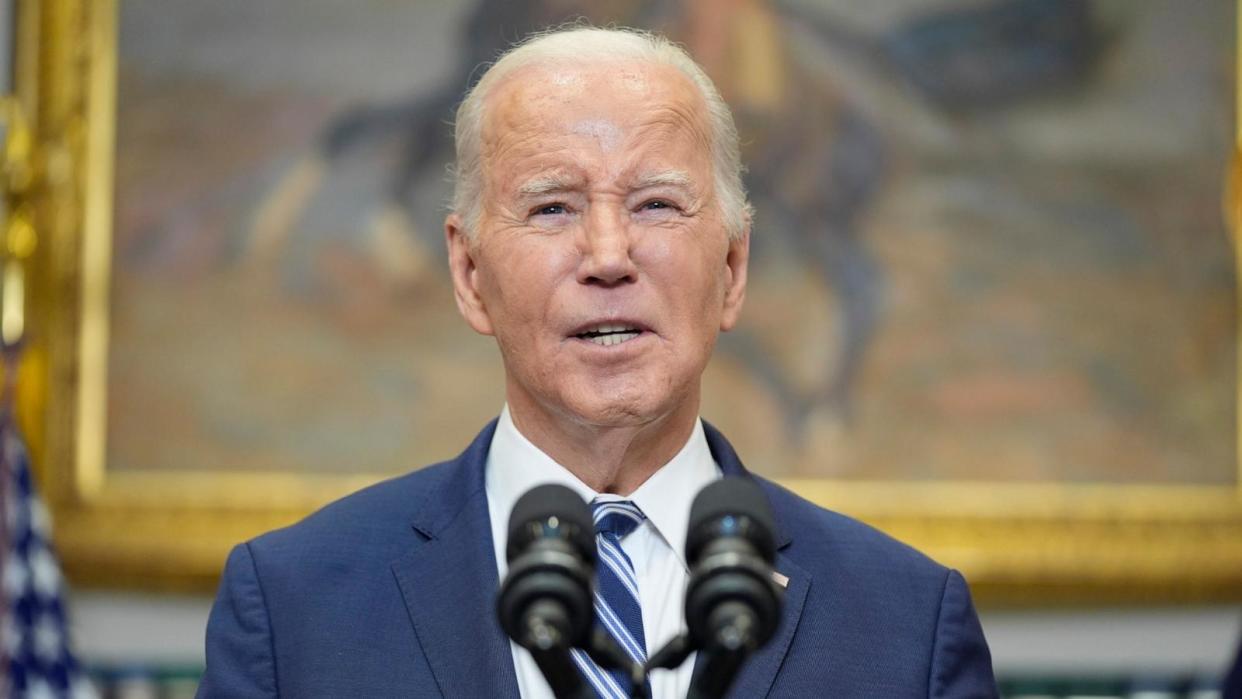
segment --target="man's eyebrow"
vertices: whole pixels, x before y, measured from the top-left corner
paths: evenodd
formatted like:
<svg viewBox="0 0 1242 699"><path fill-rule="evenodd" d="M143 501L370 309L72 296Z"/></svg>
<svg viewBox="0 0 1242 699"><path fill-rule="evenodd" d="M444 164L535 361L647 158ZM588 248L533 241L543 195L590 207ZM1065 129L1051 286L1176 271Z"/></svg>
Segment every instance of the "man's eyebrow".
<svg viewBox="0 0 1242 699"><path fill-rule="evenodd" d="M638 190L651 187L666 186L688 187L692 184L693 180L686 172L678 170L665 171L645 174L636 177L632 185L633 189Z"/></svg>
<svg viewBox="0 0 1242 699"><path fill-rule="evenodd" d="M567 191L577 188L580 184L578 178L562 174L552 174L548 175L540 175L532 178L521 184L518 188L518 194L523 197L537 196L550 193Z"/></svg>
<svg viewBox="0 0 1242 699"><path fill-rule="evenodd" d="M517 190L519 197L535 197L550 193L570 191L582 187L581 178L566 174L548 174L536 176L520 184ZM634 179L630 186L632 191L661 186L691 187L693 181L689 174L680 170L669 170L640 175Z"/></svg>

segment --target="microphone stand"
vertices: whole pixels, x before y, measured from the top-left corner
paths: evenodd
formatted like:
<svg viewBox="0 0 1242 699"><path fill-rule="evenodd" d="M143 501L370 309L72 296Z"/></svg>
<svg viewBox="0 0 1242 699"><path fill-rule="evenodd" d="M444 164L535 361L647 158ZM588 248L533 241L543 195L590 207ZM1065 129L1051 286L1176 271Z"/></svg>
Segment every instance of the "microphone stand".
<svg viewBox="0 0 1242 699"><path fill-rule="evenodd" d="M588 646L584 649L592 660L602 668L626 671L630 674L630 699L650 699L646 689L646 668L642 665L632 661L611 636L597 626L593 631Z"/></svg>
<svg viewBox="0 0 1242 699"><path fill-rule="evenodd" d="M674 638L647 661L646 669L675 669L684 663L692 652L699 651L702 657L692 678L686 699L721 699L727 692L745 660L758 646L754 637L755 621L747 607L734 603L723 605L715 614L730 615L731 621L719 627L716 634L699 648L688 634L683 633Z"/></svg>
<svg viewBox="0 0 1242 699"><path fill-rule="evenodd" d="M528 650L552 691L556 699L595 699L595 694L584 682L572 660L568 643L561 624L555 623L562 620L559 614L560 608L554 605L539 603L541 614L532 614L527 617L524 637L519 644Z"/></svg>
<svg viewBox="0 0 1242 699"><path fill-rule="evenodd" d="M716 644L711 649L697 649L686 633L673 638L668 644L649 659L646 669L676 669L686 661L690 654L698 650L702 659L697 664L686 699L719 699L724 696L749 652L744 646L728 649Z"/></svg>
<svg viewBox="0 0 1242 699"><path fill-rule="evenodd" d="M675 669L682 665L696 649L690 639L688 634L682 633L670 640L665 646L650 657L646 664L645 670L649 672L652 669Z"/></svg>
<svg viewBox="0 0 1242 699"><path fill-rule="evenodd" d="M547 644L537 642L528 647L534 660L557 699L597 699L594 690L585 682L568 649L558 644ZM597 626L583 649L595 663L605 670L622 670L630 673L630 699L651 699L646 691L646 669L641 665L632 661L610 636ZM532 629L532 637L540 638L539 631Z"/></svg>
<svg viewBox="0 0 1242 699"><path fill-rule="evenodd" d="M583 680L567 649L561 648L551 648L544 650L530 650L531 654L541 672L548 683L556 699L596 699L596 694Z"/></svg>
<svg viewBox="0 0 1242 699"><path fill-rule="evenodd" d="M743 648L731 649L717 648L703 651L703 660L698 666L693 678L686 699L720 699L728 690L748 653Z"/></svg>

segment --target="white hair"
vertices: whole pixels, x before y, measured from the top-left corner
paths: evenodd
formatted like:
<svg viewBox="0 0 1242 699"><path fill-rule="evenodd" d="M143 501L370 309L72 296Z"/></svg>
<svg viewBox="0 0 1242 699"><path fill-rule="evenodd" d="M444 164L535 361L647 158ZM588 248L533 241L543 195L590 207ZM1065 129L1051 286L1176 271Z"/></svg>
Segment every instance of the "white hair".
<svg viewBox="0 0 1242 699"><path fill-rule="evenodd" d="M453 168L454 186L452 209L463 218L467 236L474 237L479 226L484 178L482 155L482 133L487 96L505 77L520 68L541 62L642 61L673 67L686 76L699 91L706 105L716 193L720 213L731 238L741 237L749 224L751 211L743 183L739 139L731 112L711 80L686 51L659 34L628 28L602 28L575 26L535 34L510 49L491 65L469 92L457 110L455 126L456 163Z"/></svg>

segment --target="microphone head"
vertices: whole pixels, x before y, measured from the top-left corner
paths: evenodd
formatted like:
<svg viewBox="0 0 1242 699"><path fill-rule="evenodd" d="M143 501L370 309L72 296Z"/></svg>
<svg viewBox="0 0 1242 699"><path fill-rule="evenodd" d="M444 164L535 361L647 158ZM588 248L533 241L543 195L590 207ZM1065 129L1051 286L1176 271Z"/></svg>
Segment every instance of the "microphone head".
<svg viewBox="0 0 1242 699"><path fill-rule="evenodd" d="M566 540L588 562L593 565L596 559L596 551L593 519L587 503L574 491L566 486L555 484L545 484L534 488L522 495L514 505L509 521L506 557L509 562L519 555L535 540L545 538L558 538Z"/></svg>
<svg viewBox="0 0 1242 699"><path fill-rule="evenodd" d="M736 536L747 540L769 564L775 556L774 519L769 502L758 484L746 477L725 477L708 485L696 496L691 508L685 549L688 563L693 566L706 543L724 536Z"/></svg>

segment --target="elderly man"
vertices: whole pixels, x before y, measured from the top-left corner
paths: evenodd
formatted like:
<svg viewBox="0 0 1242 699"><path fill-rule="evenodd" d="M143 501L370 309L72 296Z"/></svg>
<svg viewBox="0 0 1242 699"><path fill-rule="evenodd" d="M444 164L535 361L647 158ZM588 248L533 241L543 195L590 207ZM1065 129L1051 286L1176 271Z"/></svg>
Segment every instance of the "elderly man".
<svg viewBox="0 0 1242 699"><path fill-rule="evenodd" d="M737 139L730 114L707 76L680 50L660 37L630 31L581 28L544 34L510 51L488 70L458 109L456 201L445 227L457 305L472 329L496 338L505 366L507 405L460 457L356 493L291 527L236 547L229 559L207 632L207 670L200 697L550 697L550 691L530 656L505 638L494 617L494 596L505 567L506 521L520 494L547 481L568 485L601 511L624 511L637 524L613 535L633 594L626 622L608 628L636 658L644 658L684 628L681 609L688 569L682 551L692 498L721 474L751 478L723 437L699 419L700 381L718 334L736 324L746 290L750 215L741 181ZM996 694L988 652L963 578L872 529L809 503L758 478L777 515L777 569L787 586L782 621L772 641L749 660L732 689L736 697L990 697ZM649 682L656 699L686 696L693 661L674 671L654 671ZM579 669L601 697L626 697L629 688L579 657Z"/></svg>

